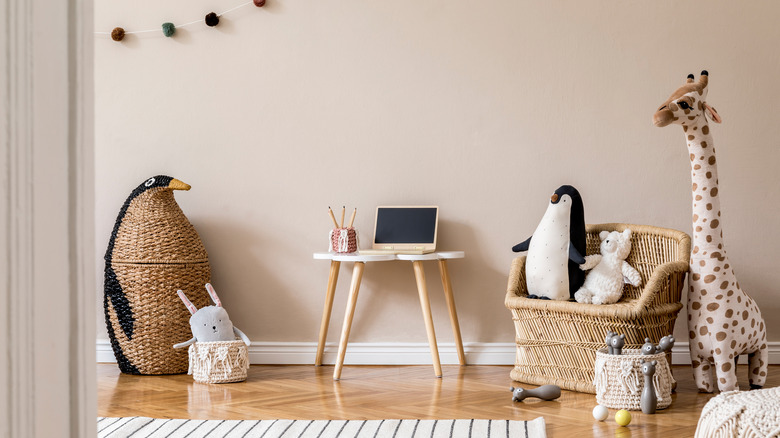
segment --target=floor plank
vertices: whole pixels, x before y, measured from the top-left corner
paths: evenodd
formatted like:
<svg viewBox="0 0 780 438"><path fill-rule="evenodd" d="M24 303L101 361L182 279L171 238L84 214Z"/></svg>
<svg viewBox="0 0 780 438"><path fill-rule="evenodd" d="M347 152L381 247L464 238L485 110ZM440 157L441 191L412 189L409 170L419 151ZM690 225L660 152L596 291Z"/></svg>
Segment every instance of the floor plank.
<svg viewBox="0 0 780 438"><path fill-rule="evenodd" d="M628 428L620 428L609 418L605 423L593 420L591 412L596 403L594 395L565 391L558 400L550 402L535 401L512 402L509 387L518 384L509 378L510 366L443 366L444 378L432 377L430 366L345 366L341 381L332 381L333 367L259 365L250 367L247 382L216 385L194 383L189 375L151 376L122 375L115 364L98 364L98 416L144 416L162 418L225 419L369 419L402 418L437 419L469 418L529 420L544 416L549 437L592 436L596 437L619 436L624 437L693 436L700 411L712 394L698 394L688 366L673 366L678 385L672 406L652 416L632 411L632 421ZM767 388L780 385L780 365L770 366ZM737 372L741 383L747 385L747 366L740 365Z"/></svg>

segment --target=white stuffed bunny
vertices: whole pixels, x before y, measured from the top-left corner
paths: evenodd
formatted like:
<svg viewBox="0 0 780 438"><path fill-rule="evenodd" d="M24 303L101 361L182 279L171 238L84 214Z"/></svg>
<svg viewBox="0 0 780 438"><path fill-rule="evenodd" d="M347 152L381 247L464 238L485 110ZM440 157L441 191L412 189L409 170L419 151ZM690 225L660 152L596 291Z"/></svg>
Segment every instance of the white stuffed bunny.
<svg viewBox="0 0 780 438"><path fill-rule="evenodd" d="M631 230L627 229L621 233L602 231L599 236L602 240L600 246L601 254L586 256L584 264L580 265L581 270L592 270L586 277L583 285L575 294L575 300L581 303L608 304L617 302L621 297L624 283L629 283L636 287L640 286L642 280L639 272L625 261L631 250Z"/></svg>
<svg viewBox="0 0 780 438"><path fill-rule="evenodd" d="M248 347L250 344L250 340L243 332L234 326L211 284L207 283L205 286L216 306L208 306L198 309L188 300L182 290L178 290L177 293L192 315L189 321L193 335L193 338L183 343L175 344L173 348L182 348L197 342L232 341L238 336Z"/></svg>

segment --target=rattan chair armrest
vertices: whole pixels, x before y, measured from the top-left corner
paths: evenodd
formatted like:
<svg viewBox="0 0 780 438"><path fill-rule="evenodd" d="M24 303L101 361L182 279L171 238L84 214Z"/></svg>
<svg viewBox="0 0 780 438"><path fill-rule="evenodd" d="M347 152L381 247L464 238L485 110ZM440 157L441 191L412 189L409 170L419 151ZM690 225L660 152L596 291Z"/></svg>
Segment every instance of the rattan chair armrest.
<svg viewBox="0 0 780 438"><path fill-rule="evenodd" d="M507 288L506 301L514 297L523 297L527 296L526 282L525 277L525 268L526 256L519 256L514 259L512 263L508 280Z"/></svg>
<svg viewBox="0 0 780 438"><path fill-rule="evenodd" d="M684 281L684 277L689 269L689 265L687 261L673 261L661 265L656 268L648 280L639 297L636 301L636 308L641 309L648 308L660 304L669 304L660 299L656 299L663 290L669 290L668 283L675 274L680 275L680 281Z"/></svg>

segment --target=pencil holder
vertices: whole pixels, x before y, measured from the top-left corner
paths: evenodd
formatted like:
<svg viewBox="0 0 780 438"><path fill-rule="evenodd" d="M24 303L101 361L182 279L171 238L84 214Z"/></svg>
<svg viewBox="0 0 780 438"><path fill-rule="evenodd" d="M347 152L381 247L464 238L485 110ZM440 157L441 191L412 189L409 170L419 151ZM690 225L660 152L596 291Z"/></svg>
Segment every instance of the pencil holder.
<svg viewBox="0 0 780 438"><path fill-rule="evenodd" d="M351 253L356 252L358 247L356 230L352 227L347 228L335 228L330 231L330 251L338 253Z"/></svg>

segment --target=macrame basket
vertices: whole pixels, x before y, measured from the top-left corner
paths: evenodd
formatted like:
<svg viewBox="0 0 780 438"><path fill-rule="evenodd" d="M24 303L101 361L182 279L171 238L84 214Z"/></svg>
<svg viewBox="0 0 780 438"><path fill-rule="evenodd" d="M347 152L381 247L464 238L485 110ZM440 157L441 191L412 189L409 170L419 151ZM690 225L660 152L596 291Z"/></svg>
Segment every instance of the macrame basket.
<svg viewBox="0 0 780 438"><path fill-rule="evenodd" d="M747 391L734 391L724 392L710 399L702 410L698 423L695 435L696 438L737 438L776 437L780 435L780 387Z"/></svg>
<svg viewBox="0 0 780 438"><path fill-rule="evenodd" d="M247 347L242 340L232 341L196 342L189 347L189 370L188 374L192 375L194 380L201 383L225 383L238 382L246 380L249 367Z"/></svg>
<svg viewBox="0 0 780 438"><path fill-rule="evenodd" d="M645 377L642 372L642 362L657 361L653 378L657 400L657 409L666 409L671 403L671 392L675 382L664 353L648 355L642 355L640 349L623 349L622 355L608 354L607 348L597 351L594 372L595 376L593 383L596 389L596 399L598 404L614 409L641 410L640 400L644 385Z"/></svg>

